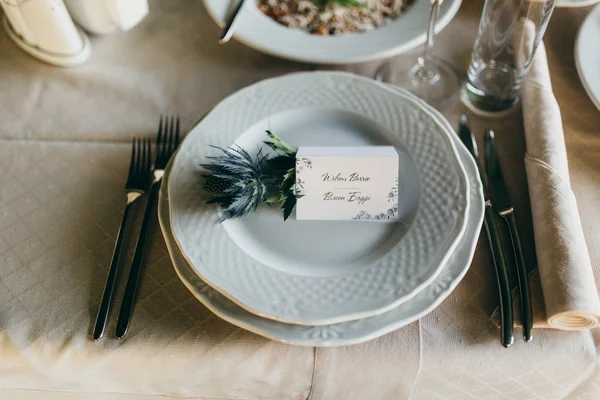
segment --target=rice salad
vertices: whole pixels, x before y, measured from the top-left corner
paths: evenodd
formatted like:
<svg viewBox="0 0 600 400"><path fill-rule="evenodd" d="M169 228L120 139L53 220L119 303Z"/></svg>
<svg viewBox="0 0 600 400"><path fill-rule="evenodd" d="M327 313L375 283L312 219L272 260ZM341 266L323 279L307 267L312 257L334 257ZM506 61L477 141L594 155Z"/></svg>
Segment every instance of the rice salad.
<svg viewBox="0 0 600 400"><path fill-rule="evenodd" d="M398 17L412 4L415 0L357 0L335 1L313 0L256 0L259 10L282 25L317 35L338 35L348 33L363 32L375 29ZM340 3L356 4L360 5L345 5Z"/></svg>

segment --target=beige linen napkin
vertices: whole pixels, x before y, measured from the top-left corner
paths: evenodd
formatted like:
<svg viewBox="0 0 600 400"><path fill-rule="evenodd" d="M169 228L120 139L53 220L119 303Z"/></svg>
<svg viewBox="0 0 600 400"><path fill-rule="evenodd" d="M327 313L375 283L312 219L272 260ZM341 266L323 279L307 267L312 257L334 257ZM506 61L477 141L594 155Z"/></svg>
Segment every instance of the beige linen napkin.
<svg viewBox="0 0 600 400"><path fill-rule="evenodd" d="M534 310L534 326L565 330L592 329L600 324L600 301L582 228L575 197L570 184L566 150L560 110L552 90L545 48L541 43L522 89L522 103L527 151L525 161L534 228L539 278L545 311L540 308Z"/></svg>

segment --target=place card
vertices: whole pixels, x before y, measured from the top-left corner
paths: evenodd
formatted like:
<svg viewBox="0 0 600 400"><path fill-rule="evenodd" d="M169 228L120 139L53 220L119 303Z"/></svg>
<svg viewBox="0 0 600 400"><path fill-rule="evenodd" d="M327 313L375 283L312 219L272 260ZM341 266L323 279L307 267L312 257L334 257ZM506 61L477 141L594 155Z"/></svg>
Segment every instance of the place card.
<svg viewBox="0 0 600 400"><path fill-rule="evenodd" d="M296 158L296 189L299 195L296 206L296 220L358 220L391 221L398 219L398 181L399 163L397 151L392 146L371 146L369 147L299 147Z"/></svg>

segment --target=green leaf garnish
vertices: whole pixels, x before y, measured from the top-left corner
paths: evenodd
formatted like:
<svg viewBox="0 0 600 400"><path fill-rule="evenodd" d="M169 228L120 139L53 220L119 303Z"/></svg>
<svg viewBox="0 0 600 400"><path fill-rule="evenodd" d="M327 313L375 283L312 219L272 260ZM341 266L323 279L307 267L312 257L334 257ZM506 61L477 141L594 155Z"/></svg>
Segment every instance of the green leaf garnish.
<svg viewBox="0 0 600 400"><path fill-rule="evenodd" d="M335 4L348 7L359 7L363 8L366 7L366 3L362 1L358 0L317 0L318 3L322 5L329 4Z"/></svg>

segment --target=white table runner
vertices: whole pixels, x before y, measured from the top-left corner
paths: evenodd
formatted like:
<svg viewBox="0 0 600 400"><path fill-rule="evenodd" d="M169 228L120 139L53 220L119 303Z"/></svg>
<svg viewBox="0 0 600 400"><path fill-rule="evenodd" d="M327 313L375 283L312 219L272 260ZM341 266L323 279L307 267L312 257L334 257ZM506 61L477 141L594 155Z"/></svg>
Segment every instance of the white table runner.
<svg viewBox="0 0 600 400"><path fill-rule="evenodd" d="M313 349L288 346L259 337L220 320L197 301L174 273L159 229L155 232L129 335L122 341L114 340L115 322L128 271L123 270L106 337L98 342L91 341L91 331L101 296L123 206L123 178L128 167L130 145L60 142L4 141L0 142L0 306L0 388L64 391L152 394L214 398L259 398L271 399L304 398L310 389L313 367Z"/></svg>

